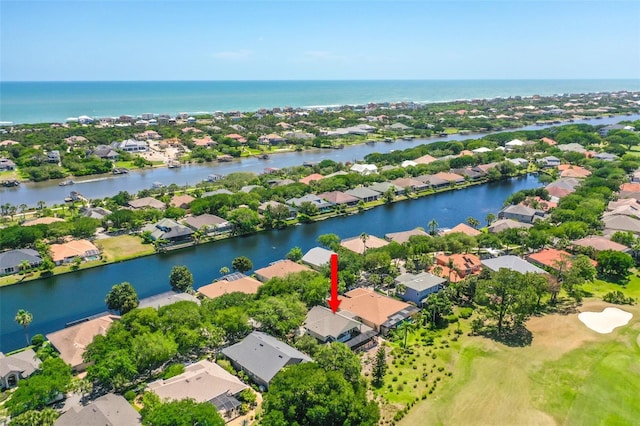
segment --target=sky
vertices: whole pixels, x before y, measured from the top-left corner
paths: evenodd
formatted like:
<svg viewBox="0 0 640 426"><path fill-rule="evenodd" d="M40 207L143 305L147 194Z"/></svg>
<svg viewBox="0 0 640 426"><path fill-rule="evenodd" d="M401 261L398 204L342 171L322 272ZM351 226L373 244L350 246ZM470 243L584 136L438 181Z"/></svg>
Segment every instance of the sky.
<svg viewBox="0 0 640 426"><path fill-rule="evenodd" d="M523 1L404 1L400 0L284 1L149 1L61 1L0 0L0 81L231 80L347 80L398 79L557 79L640 78L640 1Z"/></svg>

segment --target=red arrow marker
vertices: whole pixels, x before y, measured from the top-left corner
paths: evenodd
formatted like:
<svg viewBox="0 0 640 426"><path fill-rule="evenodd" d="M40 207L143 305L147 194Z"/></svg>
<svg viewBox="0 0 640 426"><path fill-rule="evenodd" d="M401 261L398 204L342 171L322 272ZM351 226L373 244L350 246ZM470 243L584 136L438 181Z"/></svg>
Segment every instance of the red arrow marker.
<svg viewBox="0 0 640 426"><path fill-rule="evenodd" d="M341 302L338 298L338 254L332 254L330 259L331 269L331 298L327 300L329 306L335 315Z"/></svg>

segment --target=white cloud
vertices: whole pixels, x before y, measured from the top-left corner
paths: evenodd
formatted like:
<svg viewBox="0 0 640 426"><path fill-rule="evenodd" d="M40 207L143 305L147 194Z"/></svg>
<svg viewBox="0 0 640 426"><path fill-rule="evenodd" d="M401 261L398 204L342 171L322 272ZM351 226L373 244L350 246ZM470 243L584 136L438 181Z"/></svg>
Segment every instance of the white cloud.
<svg viewBox="0 0 640 426"><path fill-rule="evenodd" d="M233 51L224 51L213 53L213 57L217 59L231 61L240 61L249 59L253 55L253 51L244 49Z"/></svg>

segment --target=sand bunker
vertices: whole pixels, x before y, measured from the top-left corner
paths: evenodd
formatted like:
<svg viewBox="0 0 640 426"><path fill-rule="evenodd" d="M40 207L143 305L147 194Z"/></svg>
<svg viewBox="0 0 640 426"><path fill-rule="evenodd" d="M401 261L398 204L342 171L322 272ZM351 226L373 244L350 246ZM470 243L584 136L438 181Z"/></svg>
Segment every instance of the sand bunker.
<svg viewBox="0 0 640 426"><path fill-rule="evenodd" d="M590 329L599 333L604 334L611 333L616 328L627 324L631 319L633 315L630 313L617 308L608 307L601 312L583 312L578 315L579 320L585 324Z"/></svg>

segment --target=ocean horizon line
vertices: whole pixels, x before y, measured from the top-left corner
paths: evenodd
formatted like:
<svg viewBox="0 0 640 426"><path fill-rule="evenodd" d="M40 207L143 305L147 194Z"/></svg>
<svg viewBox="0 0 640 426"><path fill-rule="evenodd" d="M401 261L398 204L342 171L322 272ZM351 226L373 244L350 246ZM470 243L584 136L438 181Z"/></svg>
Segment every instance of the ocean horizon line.
<svg viewBox="0 0 640 426"><path fill-rule="evenodd" d="M414 79L401 79L396 78L392 79L239 79L235 80L229 79L220 80L212 79L173 80L167 79L131 80L0 80L0 84L5 83L143 83L147 82L156 83L202 83L211 82L222 83L227 82L231 83L248 82L264 82L268 83L277 82L426 82L443 81L441 82L463 81L467 82L484 81L593 81L640 81L640 77L595 77L591 78L436 78Z"/></svg>

